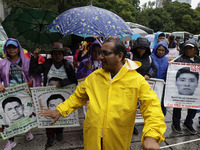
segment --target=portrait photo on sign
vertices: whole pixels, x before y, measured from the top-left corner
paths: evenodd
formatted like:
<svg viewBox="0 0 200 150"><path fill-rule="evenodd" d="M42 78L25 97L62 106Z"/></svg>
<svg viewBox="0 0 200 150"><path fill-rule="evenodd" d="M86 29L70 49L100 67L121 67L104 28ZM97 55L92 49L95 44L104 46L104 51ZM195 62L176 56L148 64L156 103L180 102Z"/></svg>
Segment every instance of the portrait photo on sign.
<svg viewBox="0 0 200 150"><path fill-rule="evenodd" d="M9 87L7 87L5 92L0 92L0 128L2 128L2 132L0 132L3 139L7 139L16 135L20 134L25 133L31 129L36 127L37 125L35 110L29 87L27 83L23 83L15 86Z"/></svg>
<svg viewBox="0 0 200 150"><path fill-rule="evenodd" d="M166 86L165 93L165 97L164 102L165 106L170 107L176 107L181 108L183 107L188 108L199 109L200 107L200 92L199 79L200 75L199 71L198 71L192 68L196 68L200 67L194 64L171 64L168 69Z"/></svg>
<svg viewBox="0 0 200 150"><path fill-rule="evenodd" d="M22 104L22 101L17 97L12 96L14 97L9 97L5 98L2 102L2 107L5 115L6 121L7 122L13 122L18 120L19 119L23 118L25 116L24 113L24 104Z"/></svg>
<svg viewBox="0 0 200 150"><path fill-rule="evenodd" d="M51 125L49 124L52 122L52 118L48 117L41 116L39 113L39 110L41 110L45 108L51 110L56 110L58 105L61 103L63 103L74 91L76 86L74 84L61 88L51 87L43 87L31 88L31 90L35 107L36 107L36 111L38 128L44 128L48 127L49 128L60 127L79 126L78 116L78 112L77 111L73 112L69 115L66 118L61 116L55 124Z"/></svg>

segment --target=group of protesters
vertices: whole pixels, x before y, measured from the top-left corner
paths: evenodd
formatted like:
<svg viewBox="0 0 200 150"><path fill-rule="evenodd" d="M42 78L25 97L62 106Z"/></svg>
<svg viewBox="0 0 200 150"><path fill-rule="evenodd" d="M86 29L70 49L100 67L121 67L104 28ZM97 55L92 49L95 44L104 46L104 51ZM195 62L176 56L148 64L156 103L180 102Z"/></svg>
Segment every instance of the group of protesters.
<svg viewBox="0 0 200 150"><path fill-rule="evenodd" d="M167 113L163 103L164 95L162 97L161 103L154 91L150 89L147 80L151 78L156 78L166 80L168 66L169 60L166 56L169 52L166 41L166 35L162 32L158 32L155 36L154 42L151 46L149 42L145 37L138 37L128 53L126 48L121 40L110 38L103 42L97 39L92 42L83 41L73 57L74 62L71 65L65 57L66 53L66 49L61 42L54 42L51 51L50 49L51 58L47 59L42 63L38 60L41 50L37 47L30 58L25 58L23 49L17 39L9 38L4 45L4 53L6 57L0 61L0 80L3 84L0 84L0 92L4 92L7 87L17 85L28 81L30 87L50 86L54 85L55 87L60 88L74 83L77 84L75 92L66 100L58 105L56 110L42 109L39 113L43 116L53 117L51 124L56 122L60 116L65 117L73 111L85 105L89 101L88 109L84 123L83 133L84 137L84 150L98 150L107 149L111 150L122 149L129 149L133 131L137 130L134 126L136 113L138 102L140 103L140 110L144 120L144 127L142 135L142 149L159 149L159 143L164 140L164 133L166 129L166 125L164 122L164 117ZM195 55L198 50L196 43L192 40L187 40L180 51L181 55L176 61L181 62L196 63L200 63L199 57ZM63 128L46 128L47 141L44 148L52 147L55 139L59 141L63 141ZM180 126L181 112L181 108L173 108L172 129L178 133L183 133ZM190 133L197 134L192 125L197 110L189 109L184 125ZM13 136L5 146L5 150L10 150L17 145ZM27 140L31 140L34 138L30 130L25 135ZM78 79L85 79L82 83L78 84ZM54 82L49 82L54 78Z"/></svg>

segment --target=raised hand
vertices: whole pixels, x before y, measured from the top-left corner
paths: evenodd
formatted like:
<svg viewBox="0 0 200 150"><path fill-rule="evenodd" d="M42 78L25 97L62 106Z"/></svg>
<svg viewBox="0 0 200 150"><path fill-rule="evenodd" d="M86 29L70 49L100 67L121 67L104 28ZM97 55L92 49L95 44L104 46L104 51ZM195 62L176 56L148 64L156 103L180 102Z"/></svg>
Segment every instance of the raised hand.
<svg viewBox="0 0 200 150"><path fill-rule="evenodd" d="M0 84L0 92L4 92L5 91L5 87L4 86Z"/></svg>

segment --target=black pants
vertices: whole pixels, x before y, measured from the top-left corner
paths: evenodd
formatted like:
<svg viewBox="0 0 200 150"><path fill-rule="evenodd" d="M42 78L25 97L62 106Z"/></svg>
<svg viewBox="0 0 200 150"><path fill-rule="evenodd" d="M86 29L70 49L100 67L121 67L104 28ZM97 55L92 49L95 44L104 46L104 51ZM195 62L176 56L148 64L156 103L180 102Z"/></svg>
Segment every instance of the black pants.
<svg viewBox="0 0 200 150"><path fill-rule="evenodd" d="M187 111L187 115L184 123L189 126L192 126L194 117L195 117L197 110L193 109L188 109ZM180 125L181 113L182 108L174 108L173 111L173 119L172 117L173 121L173 123L176 127L176 125Z"/></svg>
<svg viewBox="0 0 200 150"><path fill-rule="evenodd" d="M55 134L63 133L63 128L46 128L46 132L47 138L54 138Z"/></svg>

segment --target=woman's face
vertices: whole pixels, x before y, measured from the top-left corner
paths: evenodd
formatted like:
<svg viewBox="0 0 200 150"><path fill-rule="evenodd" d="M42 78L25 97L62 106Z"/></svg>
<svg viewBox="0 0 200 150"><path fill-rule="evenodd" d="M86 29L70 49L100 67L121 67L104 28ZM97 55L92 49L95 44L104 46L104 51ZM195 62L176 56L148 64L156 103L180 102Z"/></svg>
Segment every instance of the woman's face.
<svg viewBox="0 0 200 150"><path fill-rule="evenodd" d="M141 58L142 57L146 51L146 47L141 46L141 47L136 48L136 50L139 54Z"/></svg>
<svg viewBox="0 0 200 150"><path fill-rule="evenodd" d="M19 56L19 48L11 44L9 45L8 45L6 49L8 54L10 58L13 58Z"/></svg>
<svg viewBox="0 0 200 150"><path fill-rule="evenodd" d="M161 45L157 48L156 53L157 57L161 58L162 57L164 56L165 52L165 47L164 47Z"/></svg>

